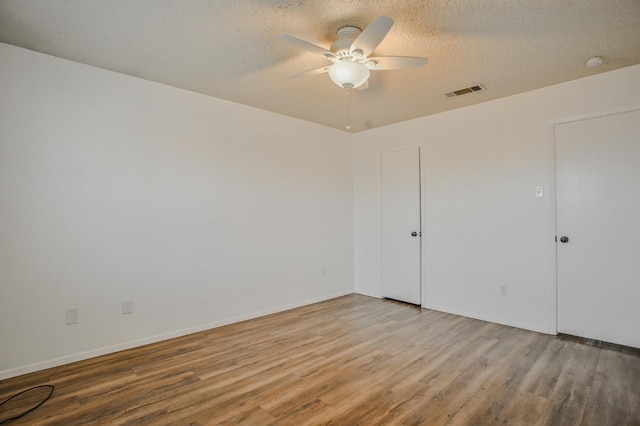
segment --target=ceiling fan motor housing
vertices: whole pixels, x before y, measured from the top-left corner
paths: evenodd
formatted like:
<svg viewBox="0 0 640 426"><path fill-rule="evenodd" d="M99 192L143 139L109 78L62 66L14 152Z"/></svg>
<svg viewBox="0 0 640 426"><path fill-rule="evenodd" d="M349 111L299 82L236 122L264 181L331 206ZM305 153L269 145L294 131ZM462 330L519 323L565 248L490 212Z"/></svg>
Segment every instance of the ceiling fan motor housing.
<svg viewBox="0 0 640 426"><path fill-rule="evenodd" d="M342 58L352 57L353 56L350 48L353 42L358 36L362 32L360 28L352 26L347 26L340 28L337 32L338 39L331 45L330 50L335 53L337 57Z"/></svg>

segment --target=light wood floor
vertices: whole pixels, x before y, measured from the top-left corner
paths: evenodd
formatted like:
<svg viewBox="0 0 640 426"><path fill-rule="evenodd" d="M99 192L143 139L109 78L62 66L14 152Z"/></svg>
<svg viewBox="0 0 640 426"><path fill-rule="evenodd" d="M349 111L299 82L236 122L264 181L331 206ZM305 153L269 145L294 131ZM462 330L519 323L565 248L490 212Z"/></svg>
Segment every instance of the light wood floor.
<svg viewBox="0 0 640 426"><path fill-rule="evenodd" d="M292 425L315 424L349 425L442 424L465 425L496 424L527 425L640 425L640 351L621 348L601 348L565 338L560 338L432 311L391 301L350 294L333 300L176 339L18 377L0 382L0 401L25 388L40 384L55 384L56 390L49 401L14 424L117 424L190 425L207 424ZM0 413L0 421L27 407L25 398Z"/></svg>

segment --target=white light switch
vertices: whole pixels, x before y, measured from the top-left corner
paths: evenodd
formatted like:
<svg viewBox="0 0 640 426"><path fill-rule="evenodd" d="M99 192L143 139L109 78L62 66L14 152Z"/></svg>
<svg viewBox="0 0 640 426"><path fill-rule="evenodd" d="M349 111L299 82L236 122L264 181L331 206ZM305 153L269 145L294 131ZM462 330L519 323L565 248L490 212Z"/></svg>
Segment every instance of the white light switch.
<svg viewBox="0 0 640 426"><path fill-rule="evenodd" d="M543 187L541 186L537 186L536 189L536 197L539 198L543 197L544 193L543 192Z"/></svg>

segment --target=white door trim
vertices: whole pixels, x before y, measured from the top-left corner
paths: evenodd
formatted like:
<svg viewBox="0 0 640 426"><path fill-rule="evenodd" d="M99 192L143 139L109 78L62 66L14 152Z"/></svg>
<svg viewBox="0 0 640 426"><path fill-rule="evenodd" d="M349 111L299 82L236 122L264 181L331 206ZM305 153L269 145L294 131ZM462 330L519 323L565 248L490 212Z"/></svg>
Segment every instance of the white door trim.
<svg viewBox="0 0 640 426"><path fill-rule="evenodd" d="M633 104L615 107L597 111L579 114L571 116L553 119L549 121L552 125L560 124L597 118L640 110L640 103ZM555 152L555 131L554 133L554 154Z"/></svg>

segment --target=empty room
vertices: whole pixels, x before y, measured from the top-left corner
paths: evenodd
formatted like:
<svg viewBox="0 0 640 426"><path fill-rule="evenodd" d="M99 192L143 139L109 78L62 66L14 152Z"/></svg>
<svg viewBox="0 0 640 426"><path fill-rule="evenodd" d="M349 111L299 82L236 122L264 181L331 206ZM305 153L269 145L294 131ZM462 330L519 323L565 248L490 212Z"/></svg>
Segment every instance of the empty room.
<svg viewBox="0 0 640 426"><path fill-rule="evenodd" d="M638 0L479 1L91 0L0 0L0 425L200 425L211 424L276 425L640 425L640 4Z"/></svg>

